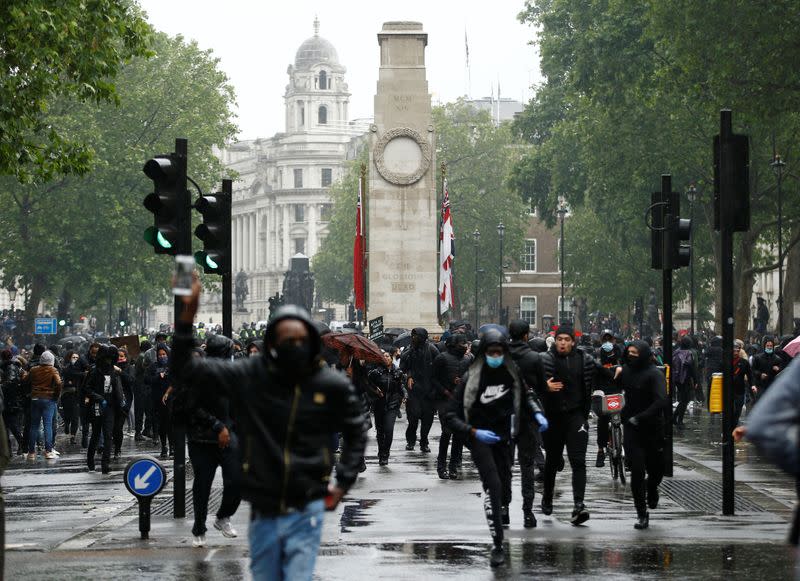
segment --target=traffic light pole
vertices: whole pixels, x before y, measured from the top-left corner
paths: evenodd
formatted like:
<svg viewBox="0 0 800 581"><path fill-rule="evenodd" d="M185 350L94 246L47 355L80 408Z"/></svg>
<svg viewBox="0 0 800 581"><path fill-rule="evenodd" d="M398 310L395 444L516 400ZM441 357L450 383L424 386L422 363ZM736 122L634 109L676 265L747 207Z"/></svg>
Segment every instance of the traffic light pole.
<svg viewBox="0 0 800 581"><path fill-rule="evenodd" d="M734 168L731 161L732 135L732 116L730 110L722 110L720 118L719 153L719 218L721 277L722 360L723 384L722 458L723 515L734 515L734 445L732 433L734 428L733 357L734 331L733 248L735 198L733 188L735 181Z"/></svg>
<svg viewBox="0 0 800 581"><path fill-rule="evenodd" d="M186 139L178 138L175 142L175 153L178 171L177 179L179 199L176 221L178 234L177 239L177 255L191 255L192 236L191 223L191 200L187 185L188 143ZM186 455L186 426L175 424L173 428L174 469L173 478L173 518L185 518L185 507L186 485L185 471ZM174 318L173 329L177 329L183 307L182 297L174 296Z"/></svg>
<svg viewBox="0 0 800 581"><path fill-rule="evenodd" d="M232 234L231 221L231 214L229 210L224 218L228 224L228 235L225 240L226 248L225 254L227 258L223 266L222 283L222 315L223 335L232 339L232 292L231 238ZM232 180L226 179L222 179L222 194L232 200Z"/></svg>
<svg viewBox="0 0 800 581"><path fill-rule="evenodd" d="M663 316L662 327L662 345L664 356L664 363L667 367L667 394L670 405L665 412L665 437L664 460L664 476L673 477L673 440L672 401L674 385L672 369L671 370L673 352L672 335L673 321L673 271L665 263L662 275ZM669 229L672 219L677 217L677 209L670 204L676 198L672 195L671 180L671 175L665 174L661 176L661 195L662 201L670 203L667 207L667 211L664 215L663 227ZM662 238L662 245L665 245Z"/></svg>

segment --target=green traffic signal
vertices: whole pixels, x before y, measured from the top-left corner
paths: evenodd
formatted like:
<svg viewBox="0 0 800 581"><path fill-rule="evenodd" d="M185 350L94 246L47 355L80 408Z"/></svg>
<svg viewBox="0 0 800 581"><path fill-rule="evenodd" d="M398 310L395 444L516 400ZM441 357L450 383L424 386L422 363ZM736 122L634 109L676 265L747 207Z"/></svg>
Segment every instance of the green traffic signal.
<svg viewBox="0 0 800 581"><path fill-rule="evenodd" d="M159 249L168 250L173 247L172 243L158 230L153 226L146 228L144 235L144 240L149 244L158 250Z"/></svg>
<svg viewBox="0 0 800 581"><path fill-rule="evenodd" d="M194 254L195 261L199 266L203 268L205 272L210 273L216 273L220 267L217 261L208 253L204 251L199 251Z"/></svg>
<svg viewBox="0 0 800 581"><path fill-rule="evenodd" d="M58 323L60 327L64 327L66 325L66 321L64 319L60 319Z"/></svg>

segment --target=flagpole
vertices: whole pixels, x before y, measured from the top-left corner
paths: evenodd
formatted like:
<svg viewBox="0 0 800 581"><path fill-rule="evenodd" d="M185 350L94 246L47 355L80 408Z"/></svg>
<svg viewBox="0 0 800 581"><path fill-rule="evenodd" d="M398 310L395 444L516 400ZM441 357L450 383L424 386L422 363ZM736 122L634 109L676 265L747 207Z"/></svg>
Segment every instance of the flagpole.
<svg viewBox="0 0 800 581"><path fill-rule="evenodd" d="M443 322L443 316L441 312L441 296L440 292L441 286L441 251L443 231L443 222L442 207L447 168L445 161L440 164L441 172L441 195L437 191L437 206L439 214L439 226L437 234L437 266L436 270L437 274L437 319L441 327L444 327Z"/></svg>
<svg viewBox="0 0 800 581"><path fill-rule="evenodd" d="M367 317L369 282L368 274L369 256L369 249L368 222L366 176L366 164L362 163L360 169L360 174L362 197L362 219L363 227L362 232L364 239L364 259L362 262L362 268L364 272L364 301L363 322L366 327L368 323L368 315Z"/></svg>

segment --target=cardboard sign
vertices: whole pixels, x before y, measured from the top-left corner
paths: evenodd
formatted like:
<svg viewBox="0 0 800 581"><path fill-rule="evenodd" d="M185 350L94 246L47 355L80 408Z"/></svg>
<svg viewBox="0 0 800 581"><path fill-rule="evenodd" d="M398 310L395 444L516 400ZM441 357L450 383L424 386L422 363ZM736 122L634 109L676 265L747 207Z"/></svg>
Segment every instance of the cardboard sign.
<svg viewBox="0 0 800 581"><path fill-rule="evenodd" d="M127 347L128 355L129 360L135 359L140 354L139 335L129 335L127 336L115 337L110 339L110 342L117 347Z"/></svg>

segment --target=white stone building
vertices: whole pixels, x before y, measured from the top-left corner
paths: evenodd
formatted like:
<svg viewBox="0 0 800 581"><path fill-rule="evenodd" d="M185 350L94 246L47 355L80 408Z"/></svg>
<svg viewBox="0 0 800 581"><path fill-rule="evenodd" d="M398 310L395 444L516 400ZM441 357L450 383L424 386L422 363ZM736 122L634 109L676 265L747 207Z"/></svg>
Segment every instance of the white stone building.
<svg viewBox="0 0 800 581"><path fill-rule="evenodd" d="M222 162L240 175L233 187L233 273L244 271L248 276L249 294L245 303L248 314L235 315L234 324L244 319L262 320L268 317L268 297L281 290L284 274L293 255L301 253L313 258L326 234L331 210L329 187L343 175L345 160L354 156L358 143L368 130L370 120L350 121L348 109L350 95L345 78L346 69L339 61L336 49L329 41L319 36L319 20L314 21L314 35L302 43L287 71L289 78L285 94L285 131L270 138L237 142L219 153Z"/></svg>

